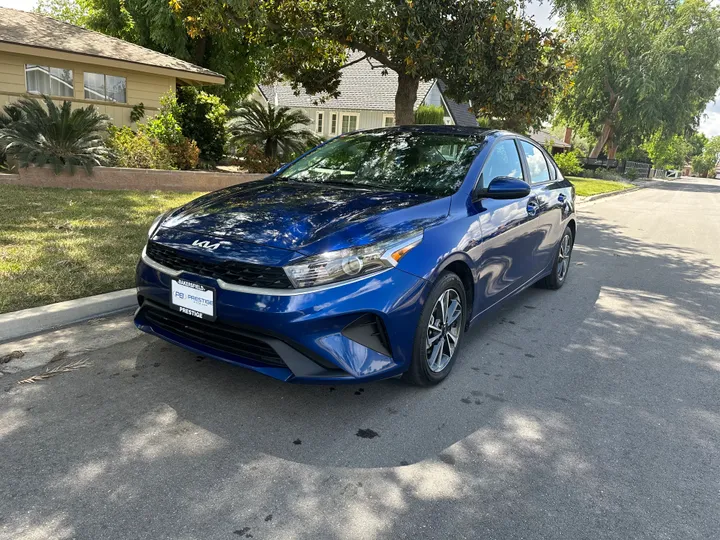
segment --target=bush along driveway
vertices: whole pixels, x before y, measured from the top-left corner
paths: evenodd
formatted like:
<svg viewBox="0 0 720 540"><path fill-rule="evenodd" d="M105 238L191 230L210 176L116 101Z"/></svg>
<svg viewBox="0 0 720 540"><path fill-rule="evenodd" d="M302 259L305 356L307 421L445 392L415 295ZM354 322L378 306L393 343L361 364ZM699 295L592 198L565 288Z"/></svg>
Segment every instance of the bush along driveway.
<svg viewBox="0 0 720 540"><path fill-rule="evenodd" d="M0 185L0 313L12 311L127 288L134 286L134 269L146 239L147 230L154 217L167 210L181 205L203 193L73 190Z"/></svg>

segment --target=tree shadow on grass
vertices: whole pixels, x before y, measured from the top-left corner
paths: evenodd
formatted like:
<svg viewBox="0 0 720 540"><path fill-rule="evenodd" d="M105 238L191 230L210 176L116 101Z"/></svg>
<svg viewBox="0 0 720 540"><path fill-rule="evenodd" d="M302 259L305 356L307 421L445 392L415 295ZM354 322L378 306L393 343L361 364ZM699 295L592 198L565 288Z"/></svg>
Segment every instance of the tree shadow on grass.
<svg viewBox="0 0 720 540"><path fill-rule="evenodd" d="M167 205L166 200L173 200L182 194L159 194L151 192L139 194L133 192L47 189L28 189L20 192L25 198L17 202L18 207L0 219L0 245L7 249L14 247L15 254L6 255L11 263L11 269L0 285L0 312L77 298L134 286L134 269L146 240L146 232L151 222ZM151 202L153 197L158 199L158 204Z"/></svg>

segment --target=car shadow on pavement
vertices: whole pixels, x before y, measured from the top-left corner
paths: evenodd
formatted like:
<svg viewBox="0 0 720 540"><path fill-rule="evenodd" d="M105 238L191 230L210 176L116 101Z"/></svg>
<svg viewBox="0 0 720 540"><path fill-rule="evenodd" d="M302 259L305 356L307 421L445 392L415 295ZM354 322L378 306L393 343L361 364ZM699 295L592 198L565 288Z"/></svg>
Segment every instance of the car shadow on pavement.
<svg viewBox="0 0 720 540"><path fill-rule="evenodd" d="M625 234L617 225L588 212L583 221L568 282L559 292L529 289L469 332L450 379L431 389L412 388L397 380L354 386L307 386L284 384L237 367L202 358L148 336L96 353L91 368L31 386L6 386L0 397L0 487L4 502L0 538L22 536L32 529L41 537L118 538L217 537L209 532L222 525L229 539L250 534L255 538L406 538L408 523L432 523L431 537L453 536L460 529L473 538L490 529L495 538L518 537L517 520L533 520L532 537L583 537L590 527L602 527L609 537L669 537L704 538L712 536L713 518L684 526L697 515L712 515L720 460L720 357L720 266L699 252L671 245L651 244ZM671 502L679 496L688 497L684 506Z"/></svg>

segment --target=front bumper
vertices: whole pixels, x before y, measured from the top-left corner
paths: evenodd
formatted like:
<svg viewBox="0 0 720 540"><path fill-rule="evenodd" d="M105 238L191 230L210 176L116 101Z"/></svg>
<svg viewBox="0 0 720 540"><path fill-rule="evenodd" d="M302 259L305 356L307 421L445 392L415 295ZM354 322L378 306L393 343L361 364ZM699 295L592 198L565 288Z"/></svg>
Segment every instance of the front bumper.
<svg viewBox="0 0 720 540"><path fill-rule="evenodd" d="M214 279L184 272L175 277L216 288L216 321L209 322L181 314L170 307L171 276L141 261L137 267L137 283L139 307L135 316L135 324L139 329L199 354L242 366L284 381L313 383L370 381L394 376L404 372L409 367L417 323L429 288L426 281L396 268L353 282L322 290L287 296L234 291L221 288Z"/></svg>

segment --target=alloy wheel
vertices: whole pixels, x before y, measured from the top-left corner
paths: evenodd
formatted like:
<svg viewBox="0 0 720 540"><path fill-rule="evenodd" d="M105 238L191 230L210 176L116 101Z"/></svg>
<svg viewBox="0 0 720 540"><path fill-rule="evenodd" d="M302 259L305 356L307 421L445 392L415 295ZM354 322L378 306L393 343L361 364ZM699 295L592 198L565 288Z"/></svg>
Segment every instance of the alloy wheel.
<svg viewBox="0 0 720 540"><path fill-rule="evenodd" d="M569 268L570 259L572 248L571 236L567 233L562 239L558 256L557 275L560 281L564 280Z"/></svg>
<svg viewBox="0 0 720 540"><path fill-rule="evenodd" d="M459 293L453 289L446 289L438 299L433 309L427 328L426 359L429 369L436 373L441 372L450 362L456 350L462 328L463 316L463 308Z"/></svg>

